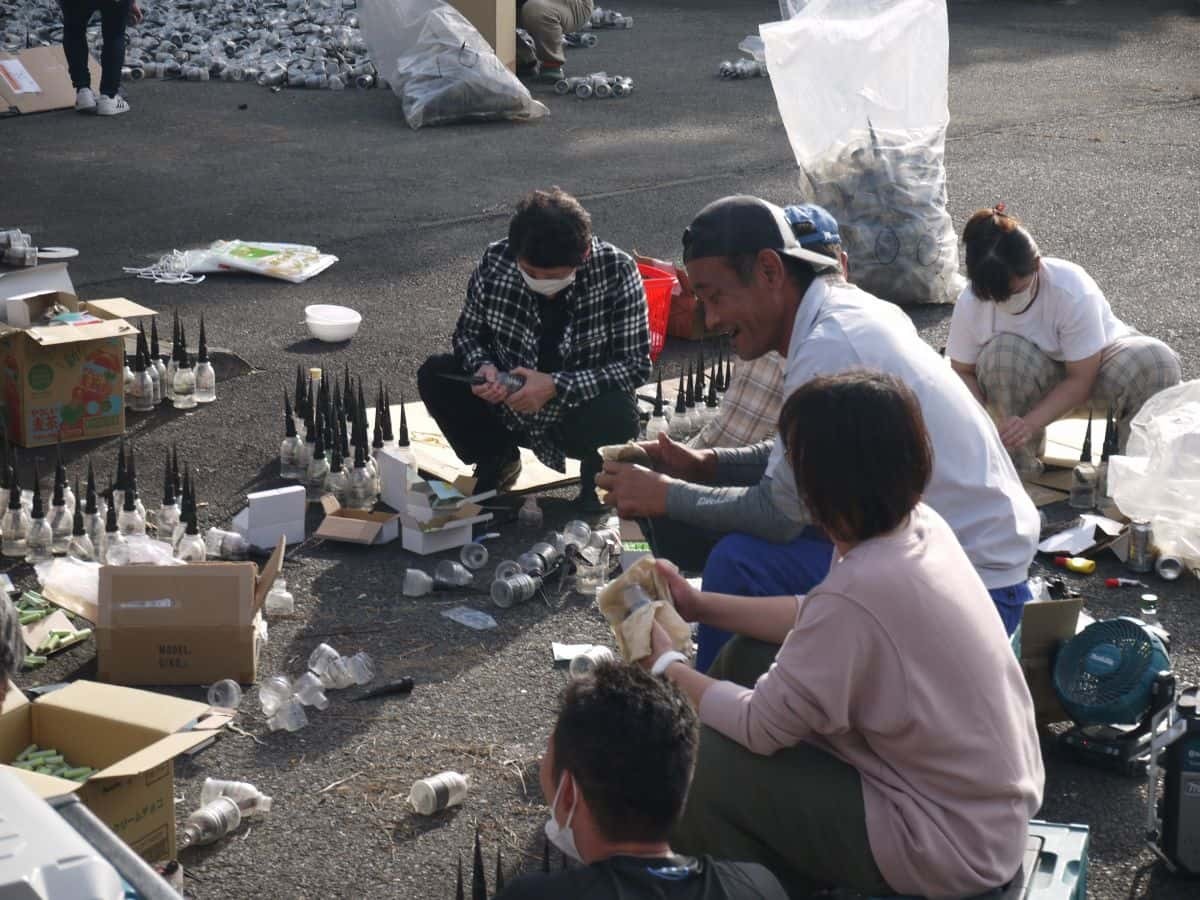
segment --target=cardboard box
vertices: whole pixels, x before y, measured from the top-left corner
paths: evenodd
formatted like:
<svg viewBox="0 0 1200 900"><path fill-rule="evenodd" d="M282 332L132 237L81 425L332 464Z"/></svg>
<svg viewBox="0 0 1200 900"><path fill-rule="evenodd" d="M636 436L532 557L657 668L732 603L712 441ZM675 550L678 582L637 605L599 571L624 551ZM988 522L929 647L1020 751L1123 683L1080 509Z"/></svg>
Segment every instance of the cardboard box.
<svg viewBox="0 0 1200 900"><path fill-rule="evenodd" d="M313 535L326 539L367 545L389 543L399 537L399 514L388 511L371 511L343 508L333 495L324 495L321 499L321 505L326 515Z"/></svg>
<svg viewBox="0 0 1200 900"><path fill-rule="evenodd" d="M61 45L23 49L15 52L0 51L0 114L26 114L73 107L76 93L70 77L66 59ZM98 89L101 79L101 70L95 59L89 55L88 62L92 85Z"/></svg>
<svg viewBox="0 0 1200 900"><path fill-rule="evenodd" d="M61 292L74 295L75 289L68 272L68 265L64 263L47 263L35 266L10 269L0 268L0 300L42 292ZM0 305L0 317L7 321L7 308Z"/></svg>
<svg viewBox="0 0 1200 900"><path fill-rule="evenodd" d="M491 46L503 64L514 72L516 68L516 28L518 27L516 5L512 0L450 0L451 5L459 11L479 31L481 35Z"/></svg>
<svg viewBox="0 0 1200 900"><path fill-rule="evenodd" d="M486 513L456 520L439 528L425 529L414 524L404 523L401 528L402 546L405 550L422 555L427 555L461 547L473 540L473 525L490 520L494 517L490 513Z"/></svg>
<svg viewBox="0 0 1200 900"><path fill-rule="evenodd" d="M1069 720L1070 716L1063 709L1054 689L1052 676L1054 657L1061 643L1075 635L1083 602L1081 596L1062 599L1026 603L1024 608L1021 626L1021 666L1033 699L1036 717L1039 724Z"/></svg>
<svg viewBox="0 0 1200 900"><path fill-rule="evenodd" d="M11 684L0 712L0 763L43 798L73 794L149 863L176 857L173 762L177 755L193 752L212 741L230 717L211 714L208 705L95 682L77 681L32 703ZM84 784L27 772L7 765L31 743L60 750L69 762L100 770Z"/></svg>
<svg viewBox="0 0 1200 900"><path fill-rule="evenodd" d="M108 682L133 685L172 684L204 685L227 677L248 685L256 680L260 646L257 623L264 600L279 570L286 545L282 536L260 575L254 562L210 562L176 566L106 566L101 568L97 609L90 618L85 611L72 610L95 622L99 679Z"/></svg>
<svg viewBox="0 0 1200 900"><path fill-rule="evenodd" d="M82 302L65 293L27 295L16 299L26 315L37 317L37 311L56 301L72 312L85 313L102 320L85 324L17 328L10 325L0 325L0 389L3 393L5 417L9 440L27 448L54 444L60 438L65 442L122 434L125 428L124 377L125 338L136 336L136 329L115 312L136 310L145 315L155 315L154 311L122 299Z"/></svg>
<svg viewBox="0 0 1200 900"><path fill-rule="evenodd" d="M275 547L281 535L287 544L302 542L305 538L307 500L305 488L299 485L247 494L248 506L233 517L233 529L246 538L253 547L262 550L268 550Z"/></svg>

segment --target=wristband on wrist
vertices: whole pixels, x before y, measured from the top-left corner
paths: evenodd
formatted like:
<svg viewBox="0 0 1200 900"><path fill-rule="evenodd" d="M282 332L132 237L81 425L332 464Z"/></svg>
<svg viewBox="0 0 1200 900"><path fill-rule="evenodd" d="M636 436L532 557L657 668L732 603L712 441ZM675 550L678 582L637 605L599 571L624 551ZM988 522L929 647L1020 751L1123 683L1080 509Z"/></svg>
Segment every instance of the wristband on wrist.
<svg viewBox="0 0 1200 900"><path fill-rule="evenodd" d="M670 650L662 654L653 664L650 671L654 676L663 676L670 665L675 662L687 663L687 659L686 655L676 650Z"/></svg>

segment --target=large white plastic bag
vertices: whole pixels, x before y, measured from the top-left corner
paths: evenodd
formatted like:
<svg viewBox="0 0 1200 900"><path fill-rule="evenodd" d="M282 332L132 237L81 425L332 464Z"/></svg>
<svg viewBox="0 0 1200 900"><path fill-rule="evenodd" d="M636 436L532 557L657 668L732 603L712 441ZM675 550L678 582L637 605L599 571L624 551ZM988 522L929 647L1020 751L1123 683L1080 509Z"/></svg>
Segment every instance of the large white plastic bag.
<svg viewBox="0 0 1200 900"><path fill-rule="evenodd" d="M412 128L463 120L532 119L548 114L548 108L533 99L526 87L508 70L475 28L455 9L440 0L364 0L360 5L360 23L377 65L401 103L406 120Z"/></svg>
<svg viewBox="0 0 1200 900"><path fill-rule="evenodd" d="M759 26L777 104L802 174L800 186L805 198L828 208L838 221L854 282L869 292L900 303L952 303L965 283L958 273L957 238L946 207L944 144L948 115L948 25L945 0L808 0L786 21Z"/></svg>
<svg viewBox="0 0 1200 900"><path fill-rule="evenodd" d="M1123 514L1131 518L1151 520L1156 544L1161 552L1182 557L1192 565L1200 565L1200 381L1188 381L1164 390L1149 399L1131 422L1131 434L1124 455L1110 457L1108 473L1109 492Z"/></svg>

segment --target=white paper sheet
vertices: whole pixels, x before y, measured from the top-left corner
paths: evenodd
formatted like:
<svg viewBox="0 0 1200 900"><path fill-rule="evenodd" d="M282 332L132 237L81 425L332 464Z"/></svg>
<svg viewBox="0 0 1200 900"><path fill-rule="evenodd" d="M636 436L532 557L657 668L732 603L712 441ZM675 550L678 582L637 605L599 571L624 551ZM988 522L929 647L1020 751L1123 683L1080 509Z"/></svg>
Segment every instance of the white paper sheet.
<svg viewBox="0 0 1200 900"><path fill-rule="evenodd" d="M20 60L14 59L0 60L0 77L8 84L15 94L41 93L40 86Z"/></svg>

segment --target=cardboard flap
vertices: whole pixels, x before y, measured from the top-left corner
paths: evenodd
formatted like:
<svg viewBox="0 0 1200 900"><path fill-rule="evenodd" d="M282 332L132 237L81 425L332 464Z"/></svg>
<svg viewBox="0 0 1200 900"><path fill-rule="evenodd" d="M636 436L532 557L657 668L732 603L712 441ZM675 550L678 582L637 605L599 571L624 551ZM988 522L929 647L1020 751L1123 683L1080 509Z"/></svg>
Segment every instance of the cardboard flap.
<svg viewBox="0 0 1200 900"><path fill-rule="evenodd" d="M281 568L284 554L286 550L286 536L280 536L276 548L263 567L261 574L257 577L254 595L254 612L258 611L262 606L269 591Z"/></svg>
<svg viewBox="0 0 1200 900"><path fill-rule="evenodd" d="M19 50L15 52L0 51L0 61L14 61L18 64L0 71L0 97L8 109L14 109L21 113L32 113L70 107L74 102L74 92L62 45L54 45ZM88 63L92 84L98 84L101 76L99 65L89 53Z"/></svg>
<svg viewBox="0 0 1200 900"><path fill-rule="evenodd" d="M326 516L330 516L337 512L342 507L333 494L323 494L320 499L320 504Z"/></svg>
<svg viewBox="0 0 1200 900"><path fill-rule="evenodd" d="M205 704L141 690L89 681L77 681L67 687L50 694L40 700L39 705L80 712L136 724L162 735L169 735L187 728L209 712L210 707Z"/></svg>
<svg viewBox="0 0 1200 900"><path fill-rule="evenodd" d="M315 536L328 539L364 544L370 544L374 542L383 527L383 523L341 515L327 515L315 533Z"/></svg>
<svg viewBox="0 0 1200 900"><path fill-rule="evenodd" d="M42 799L47 800L68 795L78 790L81 786L79 782L36 773L13 767L5 770L14 774L28 787Z"/></svg>
<svg viewBox="0 0 1200 900"><path fill-rule="evenodd" d="M10 679L7 683L7 692L3 702L0 706L0 717L21 707L29 705L29 701L25 695L21 692Z"/></svg>
<svg viewBox="0 0 1200 900"><path fill-rule="evenodd" d="M105 320L136 318L151 316L158 316L156 311L125 298L110 298L98 300L87 301L82 304L85 310L100 318Z"/></svg>
<svg viewBox="0 0 1200 900"><path fill-rule="evenodd" d="M30 340L42 347L50 347L70 343L116 337L134 336L138 331L125 320L112 320L98 323L74 326L68 325L38 327L28 329L24 332Z"/></svg>
<svg viewBox="0 0 1200 900"><path fill-rule="evenodd" d="M147 747L124 758L94 775L92 779L117 779L135 776L154 768L213 739L213 734L207 730L202 732L186 732L168 735Z"/></svg>

